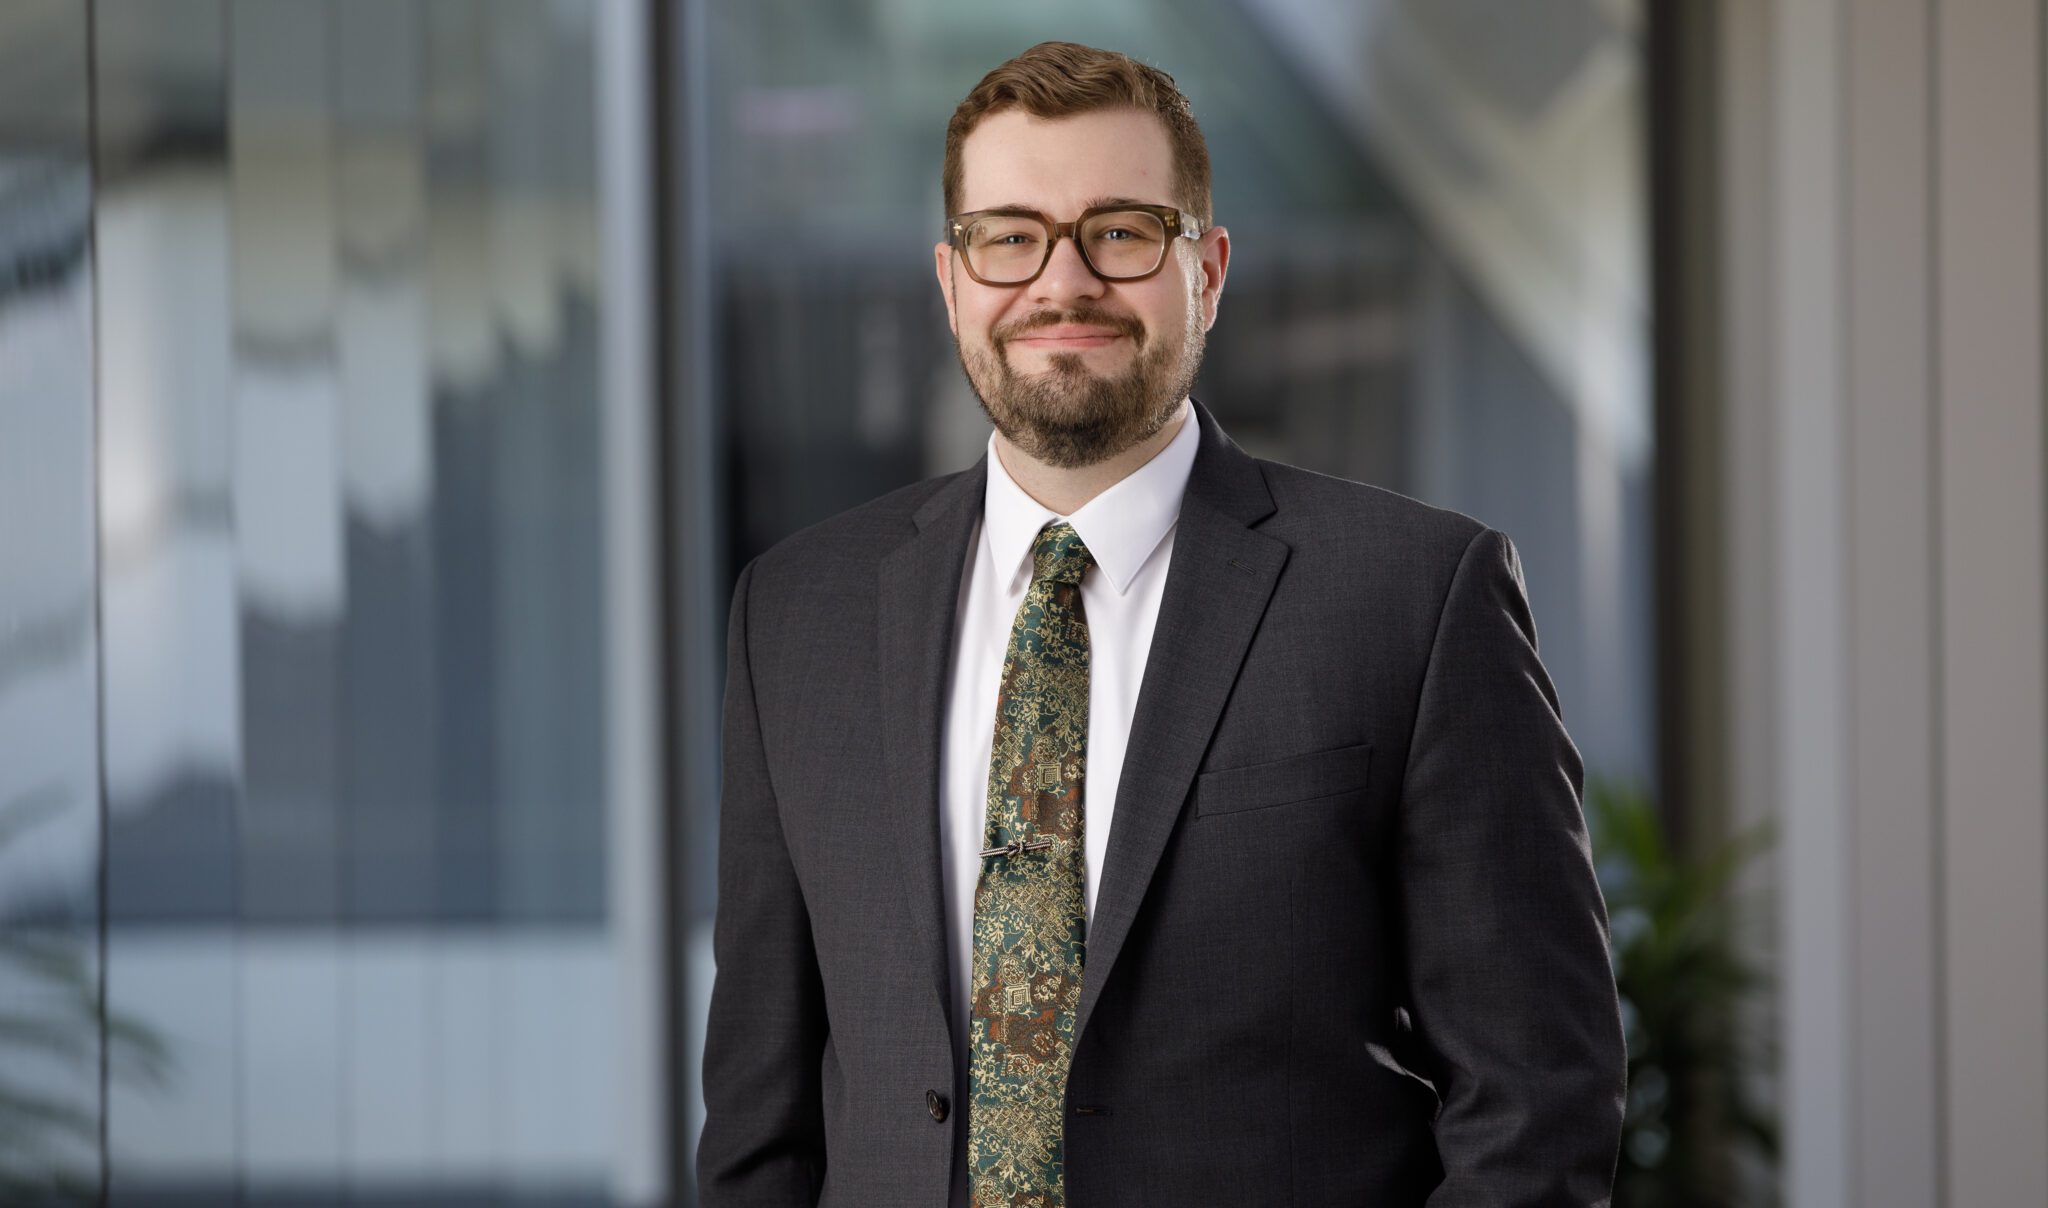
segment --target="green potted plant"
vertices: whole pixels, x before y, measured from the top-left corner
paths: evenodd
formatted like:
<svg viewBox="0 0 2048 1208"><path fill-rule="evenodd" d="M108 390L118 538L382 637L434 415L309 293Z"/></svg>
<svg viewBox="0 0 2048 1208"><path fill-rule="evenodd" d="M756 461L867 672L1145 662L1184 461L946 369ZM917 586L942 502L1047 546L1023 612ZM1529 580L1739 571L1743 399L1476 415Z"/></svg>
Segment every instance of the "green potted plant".
<svg viewBox="0 0 2048 1208"><path fill-rule="evenodd" d="M1779 1150L1778 1125L1770 1108L1755 1101L1749 1075L1775 1062L1771 1041L1748 1025L1744 1009L1767 978L1738 948L1733 880L1747 860L1771 842L1768 822L1694 856L1676 854L1648 794L1612 780L1592 778L1586 799L1596 866L1612 924L1612 952L1628 1050L1628 1095L1614 1201L1616 1208L1715 1208L1755 1202L1737 1178L1740 1163L1775 1167Z"/></svg>
<svg viewBox="0 0 2048 1208"><path fill-rule="evenodd" d="M163 1039L140 1021L104 1011L97 975L88 957L91 934L72 927L0 921L0 1090L0 1205L88 1204L101 1202L98 1152L101 1144L98 1096L85 1099L52 1092L52 1081L95 1087L103 1050L110 1076L128 1083L162 1084L170 1070ZM57 812L64 802L45 793L0 804L0 850ZM55 1079L24 1071L70 1071Z"/></svg>

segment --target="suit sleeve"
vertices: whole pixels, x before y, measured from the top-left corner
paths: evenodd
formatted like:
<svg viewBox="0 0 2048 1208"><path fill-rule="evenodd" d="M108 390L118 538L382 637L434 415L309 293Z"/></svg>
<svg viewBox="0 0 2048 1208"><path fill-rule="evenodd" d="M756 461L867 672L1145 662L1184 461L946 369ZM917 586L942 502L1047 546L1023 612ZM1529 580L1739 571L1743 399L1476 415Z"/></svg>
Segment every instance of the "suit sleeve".
<svg viewBox="0 0 2048 1208"><path fill-rule="evenodd" d="M1426 1202L1433 1208L1609 1204L1618 1151L1627 1066L1604 905L1594 874L1581 805L1583 763L1564 726L1553 686L1540 661L1517 551L1507 536L1487 527L1468 543L1447 591L1420 695L1403 788L1399 880L1413 1041L1439 1090L1442 1105L1434 1126L1445 1178Z"/></svg>
<svg viewBox="0 0 2048 1208"><path fill-rule="evenodd" d="M713 939L716 973L707 1022L702 1081L706 1113L697 1156L699 1201L703 1208L807 1208L817 1203L826 1163L819 1070L828 1024L808 913L786 844L763 745L749 657L748 603L753 564L748 565L736 584L729 625L727 677L723 711L722 784L716 907Z"/></svg>

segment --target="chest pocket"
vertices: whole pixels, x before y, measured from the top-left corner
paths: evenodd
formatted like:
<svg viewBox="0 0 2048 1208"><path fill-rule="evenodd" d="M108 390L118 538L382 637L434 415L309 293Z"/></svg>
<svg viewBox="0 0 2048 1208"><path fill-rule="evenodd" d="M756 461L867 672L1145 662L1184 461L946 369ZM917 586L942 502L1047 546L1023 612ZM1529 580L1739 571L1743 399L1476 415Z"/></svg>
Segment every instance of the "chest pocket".
<svg viewBox="0 0 2048 1208"><path fill-rule="evenodd" d="M1313 801L1363 790L1367 786L1372 746L1368 743L1317 751L1249 765L1211 770L1195 777L1195 812L1200 816L1242 812Z"/></svg>

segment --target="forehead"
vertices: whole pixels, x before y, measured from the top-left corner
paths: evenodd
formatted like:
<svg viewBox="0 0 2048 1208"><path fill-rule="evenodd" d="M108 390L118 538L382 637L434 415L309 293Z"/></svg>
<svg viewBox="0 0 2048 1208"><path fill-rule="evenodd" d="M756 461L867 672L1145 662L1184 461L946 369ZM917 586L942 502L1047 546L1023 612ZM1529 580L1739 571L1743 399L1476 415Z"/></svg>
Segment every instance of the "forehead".
<svg viewBox="0 0 2048 1208"><path fill-rule="evenodd" d="M1014 205L1028 206L1064 218L1102 198L1115 197L1150 203L1175 204L1171 148L1163 122L1155 114L1135 109L1103 110L1055 118L1040 118L1014 108L985 117L961 145L961 209L967 211Z"/></svg>

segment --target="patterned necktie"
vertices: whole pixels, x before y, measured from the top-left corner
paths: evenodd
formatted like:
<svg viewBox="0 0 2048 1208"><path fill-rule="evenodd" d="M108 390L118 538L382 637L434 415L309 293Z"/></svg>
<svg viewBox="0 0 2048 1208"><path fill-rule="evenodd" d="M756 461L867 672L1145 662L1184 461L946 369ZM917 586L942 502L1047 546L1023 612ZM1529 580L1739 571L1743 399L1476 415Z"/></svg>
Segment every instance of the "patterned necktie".
<svg viewBox="0 0 2048 1208"><path fill-rule="evenodd" d="M1083 788L1089 697L1089 637L1079 586L1092 557L1070 525L1062 521L1043 530L1034 544L1034 576L1013 624L1002 671L986 804L986 843L975 901L971 1019L969 1166L974 1208L1057 1208L1064 1203L1063 1107L1085 955Z"/></svg>

